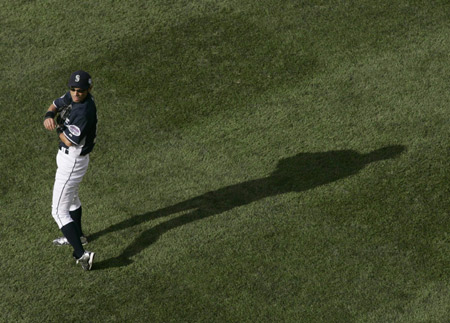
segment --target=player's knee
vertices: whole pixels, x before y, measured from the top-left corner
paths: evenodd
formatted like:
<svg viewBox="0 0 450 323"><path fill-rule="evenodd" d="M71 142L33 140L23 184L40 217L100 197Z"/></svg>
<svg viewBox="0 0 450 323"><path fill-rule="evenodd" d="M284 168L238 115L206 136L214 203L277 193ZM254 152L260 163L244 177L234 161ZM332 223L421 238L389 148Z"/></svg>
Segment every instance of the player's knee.
<svg viewBox="0 0 450 323"><path fill-rule="evenodd" d="M74 211L80 208L81 206L81 200L80 202L79 198L77 198L73 200L71 205L70 206L69 210L72 211Z"/></svg>
<svg viewBox="0 0 450 323"><path fill-rule="evenodd" d="M67 224L71 222L72 222L72 217L71 219L68 209L67 212L62 212L58 210L53 209L52 212L52 216L60 229Z"/></svg>

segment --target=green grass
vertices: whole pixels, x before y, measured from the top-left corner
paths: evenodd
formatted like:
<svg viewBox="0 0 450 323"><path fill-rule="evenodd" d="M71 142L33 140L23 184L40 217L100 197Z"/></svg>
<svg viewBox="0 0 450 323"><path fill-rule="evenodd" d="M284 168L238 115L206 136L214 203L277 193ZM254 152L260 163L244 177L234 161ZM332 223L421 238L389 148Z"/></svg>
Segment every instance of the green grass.
<svg viewBox="0 0 450 323"><path fill-rule="evenodd" d="M447 1L253 1L87 1L72 3L48 1L0 1L0 290L0 322L79 322L317 322L446 322L450 316L449 155L449 5ZM52 100L64 93L69 74L80 67L92 73L99 116L99 137L80 191L84 212L84 227L90 239L89 249L98 253L93 272L84 272L73 263L70 248L53 248L50 240L61 235L50 213L57 139L42 127L42 117Z"/></svg>

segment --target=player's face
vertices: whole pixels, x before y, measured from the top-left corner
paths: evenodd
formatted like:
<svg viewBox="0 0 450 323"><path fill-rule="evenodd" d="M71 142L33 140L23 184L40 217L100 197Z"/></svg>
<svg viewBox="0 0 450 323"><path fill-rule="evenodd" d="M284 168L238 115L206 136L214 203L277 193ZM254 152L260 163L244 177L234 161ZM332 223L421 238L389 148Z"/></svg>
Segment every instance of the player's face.
<svg viewBox="0 0 450 323"><path fill-rule="evenodd" d="M87 89L76 88L72 87L71 89L70 87L70 92L72 99L73 102L81 102L85 100L89 92L89 90Z"/></svg>

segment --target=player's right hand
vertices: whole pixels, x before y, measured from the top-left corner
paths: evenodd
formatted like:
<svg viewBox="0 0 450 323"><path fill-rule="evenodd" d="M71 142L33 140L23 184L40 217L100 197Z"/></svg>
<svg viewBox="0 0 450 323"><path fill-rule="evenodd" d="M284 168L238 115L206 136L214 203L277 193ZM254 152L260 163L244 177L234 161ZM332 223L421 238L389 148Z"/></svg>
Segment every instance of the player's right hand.
<svg viewBox="0 0 450 323"><path fill-rule="evenodd" d="M43 123L45 128L50 131L55 129L56 128L56 124L53 118L46 118Z"/></svg>

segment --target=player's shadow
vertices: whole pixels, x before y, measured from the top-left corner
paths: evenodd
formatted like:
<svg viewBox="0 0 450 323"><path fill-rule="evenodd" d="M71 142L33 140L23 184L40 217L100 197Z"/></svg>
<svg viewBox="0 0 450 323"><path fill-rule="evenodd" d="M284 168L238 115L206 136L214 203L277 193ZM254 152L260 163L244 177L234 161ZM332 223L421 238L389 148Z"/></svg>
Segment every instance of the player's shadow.
<svg viewBox="0 0 450 323"><path fill-rule="evenodd" d="M163 234L170 230L195 221L203 219L264 198L290 192L302 192L356 174L368 164L382 160L394 158L405 150L405 146L395 145L375 150L364 155L352 150L345 150L311 153L300 153L294 156L280 160L276 168L269 176L224 187L161 209L134 216L91 235L88 239L92 241L103 235L135 226L142 223L181 212L187 212L177 217L170 219L143 232L120 253L117 257L104 260L95 264L95 269L100 269L124 266L132 262L131 258L139 253L156 241Z"/></svg>

